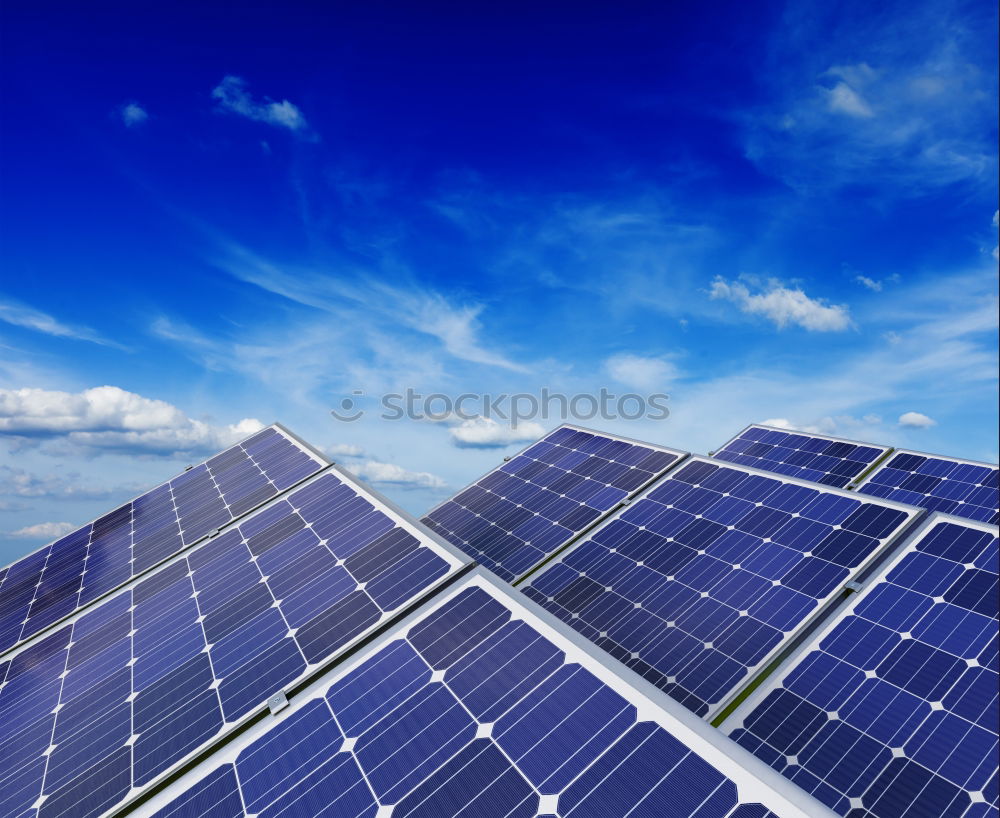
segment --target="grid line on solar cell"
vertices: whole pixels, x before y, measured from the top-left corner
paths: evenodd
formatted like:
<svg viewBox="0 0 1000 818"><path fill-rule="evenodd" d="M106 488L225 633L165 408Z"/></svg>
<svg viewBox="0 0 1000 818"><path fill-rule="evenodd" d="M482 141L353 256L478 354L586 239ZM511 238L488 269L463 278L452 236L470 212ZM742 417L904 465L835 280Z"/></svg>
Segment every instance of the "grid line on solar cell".
<svg viewBox="0 0 1000 818"><path fill-rule="evenodd" d="M908 541L900 553L853 599L850 605L794 654L781 672L739 708L725 728L735 740L838 812L856 818L912 818L932 815L944 818L984 818L998 813L998 570L998 528L946 515L933 515Z"/></svg>
<svg viewBox="0 0 1000 818"><path fill-rule="evenodd" d="M1000 522L998 482L998 466L980 462L927 454L910 450L896 450L891 457L881 464L857 486L858 493L886 498L915 505L933 511L950 514L995 525Z"/></svg>
<svg viewBox="0 0 1000 818"><path fill-rule="evenodd" d="M823 807L800 793L698 721L693 728L684 712L678 717L584 651L573 637L556 629L478 569L439 599L421 608L342 667L325 675L275 720L256 726L204 765L140 808L137 814L168 818L196 815L222 816L271 815L350 816L522 818L558 814L567 818L682 815L703 818L761 818L827 815Z"/></svg>
<svg viewBox="0 0 1000 818"><path fill-rule="evenodd" d="M302 682L466 564L468 558L436 540L334 466L291 491L91 609L78 614L53 633L15 652L0 668L0 715L6 728L0 751L5 763L0 774L0 814L47 818L96 816L118 806L260 710L270 695Z"/></svg>
<svg viewBox="0 0 1000 818"><path fill-rule="evenodd" d="M836 487L846 488L892 448L818 434L785 430L760 424L752 424L716 451L713 456L718 459Z"/></svg>
<svg viewBox="0 0 1000 818"><path fill-rule="evenodd" d="M525 594L698 715L709 716L720 711L745 683L838 595L846 582L859 572L921 512L913 507L858 497L847 492L702 457L692 457L522 585Z"/></svg>
<svg viewBox="0 0 1000 818"><path fill-rule="evenodd" d="M518 579L685 457L687 453L564 424L428 513L421 522L509 583Z"/></svg>
<svg viewBox="0 0 1000 818"><path fill-rule="evenodd" d="M6 652L146 572L163 561L323 468L327 464L278 427L270 427L7 567L0 577L0 653Z"/></svg>

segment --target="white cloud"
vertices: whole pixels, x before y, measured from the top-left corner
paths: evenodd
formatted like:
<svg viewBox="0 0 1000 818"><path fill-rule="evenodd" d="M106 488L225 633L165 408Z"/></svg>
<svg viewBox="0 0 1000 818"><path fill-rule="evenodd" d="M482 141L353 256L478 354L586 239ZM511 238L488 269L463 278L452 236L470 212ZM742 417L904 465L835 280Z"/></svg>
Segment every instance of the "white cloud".
<svg viewBox="0 0 1000 818"><path fill-rule="evenodd" d="M842 81L826 91L828 95L828 104L831 110L849 115L853 117L869 118L875 115L868 103L849 85Z"/></svg>
<svg viewBox="0 0 1000 818"><path fill-rule="evenodd" d="M24 498L94 499L105 498L118 491L130 488L140 491L142 486L128 487L124 486L109 489L96 486L89 480L83 479L79 473L73 472L63 475L37 475L23 469L0 464L0 496L10 496Z"/></svg>
<svg viewBox="0 0 1000 818"><path fill-rule="evenodd" d="M276 102L266 97L262 100L254 100L246 88L246 81L238 76L227 75L212 92L212 97L218 100L221 108L253 120L288 129L297 133L306 134L310 131L305 118L297 106L286 100Z"/></svg>
<svg viewBox="0 0 1000 818"><path fill-rule="evenodd" d="M912 196L960 181L992 187L996 177L996 151L990 137L995 120L994 45L975 16L964 15L929 0L887 0L876 17L849 9L822 9L809 13L789 7L772 31L767 58L772 68L762 82L770 100L761 108L747 113L747 158L795 188L809 190L861 183L884 197ZM868 60L845 63L848 53Z"/></svg>
<svg viewBox="0 0 1000 818"><path fill-rule="evenodd" d="M995 229L1000 224L1000 209L993 214L992 224ZM991 254L995 261L1000 261L1000 245L995 245Z"/></svg>
<svg viewBox="0 0 1000 818"><path fill-rule="evenodd" d="M133 101L127 103L121 107L119 112L123 123L126 127L134 127L143 123L148 120L149 116L146 110L141 107L138 103Z"/></svg>
<svg viewBox="0 0 1000 818"><path fill-rule="evenodd" d="M800 326L811 331L843 331L852 325L846 306L828 304L822 299L809 298L801 288L790 288L773 279L766 283L761 291L754 293L744 283L737 281L729 282L719 275L713 280L710 291L710 298L728 300L737 304L744 313L763 316L782 328L790 324Z"/></svg>
<svg viewBox="0 0 1000 818"><path fill-rule="evenodd" d="M786 418L772 418L761 421L761 424L787 430L813 434L837 435L844 436L855 433L859 430L870 430L881 425L883 418L874 414L867 414L859 418L845 414L833 416L824 416L805 423L794 422Z"/></svg>
<svg viewBox="0 0 1000 818"><path fill-rule="evenodd" d="M392 332L398 332L401 327L437 339L449 354L459 359L525 373L527 368L506 358L500 351L479 339L481 304L456 304L441 294L415 283L411 285L393 284L358 270L331 270L324 272L300 269L286 269L258 257L238 245L228 244L232 256L220 265L235 277L296 302L334 315L340 320L351 317L350 308L364 307L365 323L371 325L376 318Z"/></svg>
<svg viewBox="0 0 1000 818"><path fill-rule="evenodd" d="M411 471L398 465L373 460L369 460L350 467L351 471L363 480L378 485L390 485L402 488L428 488L435 489L444 488L447 484L443 479L431 473Z"/></svg>
<svg viewBox="0 0 1000 818"><path fill-rule="evenodd" d="M910 411L901 415L898 420L900 426L912 428L928 428L937 425L935 420L919 412Z"/></svg>
<svg viewBox="0 0 1000 818"><path fill-rule="evenodd" d="M473 448L484 449L505 447L512 444L530 442L543 436L546 432L541 425L532 421L522 422L515 428L502 424L491 418L478 417L461 421L449 430L452 442L458 448Z"/></svg>
<svg viewBox="0 0 1000 818"><path fill-rule="evenodd" d="M649 391L665 391L678 375L678 369L672 362L660 357L645 357L627 353L609 357L605 362L605 369L613 379L629 387Z"/></svg>
<svg viewBox="0 0 1000 818"><path fill-rule="evenodd" d="M68 325L41 311L11 299L0 296L0 321L53 336L88 341L103 345L120 347L120 345L103 338L97 333L87 327Z"/></svg>
<svg viewBox="0 0 1000 818"><path fill-rule="evenodd" d="M34 388L0 389L0 434L11 438L21 445L48 440L62 441L76 448L125 451L133 453L158 454L218 451L264 427L261 421L248 417L232 425L217 426L190 418L176 407L162 400L151 399L113 386L101 386L74 393Z"/></svg>
<svg viewBox="0 0 1000 818"><path fill-rule="evenodd" d="M38 539L54 540L71 532L77 527L72 524L67 522L46 522L24 527L8 533L7 536L13 538Z"/></svg>
<svg viewBox="0 0 1000 818"><path fill-rule="evenodd" d="M854 280L869 289L876 292L881 292L883 288L883 283L864 275L857 275Z"/></svg>
<svg viewBox="0 0 1000 818"><path fill-rule="evenodd" d="M364 456L365 452L361 446L350 444L332 444L322 448L325 453L332 457L345 457L354 458Z"/></svg>

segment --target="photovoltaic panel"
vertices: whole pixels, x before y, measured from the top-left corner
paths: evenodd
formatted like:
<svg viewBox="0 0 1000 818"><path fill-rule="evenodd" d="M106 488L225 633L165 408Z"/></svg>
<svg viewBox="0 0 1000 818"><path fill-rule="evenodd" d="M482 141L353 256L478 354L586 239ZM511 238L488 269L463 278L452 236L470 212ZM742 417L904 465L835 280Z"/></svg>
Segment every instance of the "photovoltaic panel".
<svg viewBox="0 0 1000 818"><path fill-rule="evenodd" d="M564 424L426 515L421 522L508 582L514 581L687 455L683 452L632 441Z"/></svg>
<svg viewBox="0 0 1000 818"><path fill-rule="evenodd" d="M531 818L535 816L663 818L751 818L823 816L830 813L713 730L636 679L630 681L580 648L584 644L478 569L295 698L291 707L252 729L140 809L139 814L168 818L195 816L309 816L422 818Z"/></svg>
<svg viewBox="0 0 1000 818"><path fill-rule="evenodd" d="M908 450L897 450L890 458L871 473L858 487L859 492L867 495L892 499L940 512L994 524L998 524L998 466L979 462L926 454Z"/></svg>
<svg viewBox="0 0 1000 818"><path fill-rule="evenodd" d="M0 654L126 583L213 531L218 529L327 465L325 460L278 427L273 425L47 546L10 565L0 579Z"/></svg>
<svg viewBox="0 0 1000 818"><path fill-rule="evenodd" d="M998 568L998 528L945 515L934 515L909 539L900 554L855 597L850 606L798 651L782 672L733 713L731 737L841 814L857 818L984 818L998 815Z"/></svg>
<svg viewBox="0 0 1000 818"><path fill-rule="evenodd" d="M302 681L462 567L467 558L416 526L333 466L208 541L177 557L143 580L77 616L50 635L21 649L0 666L0 722L4 725L0 772L0 815L87 818L115 808L260 709L268 697Z"/></svg>
<svg viewBox="0 0 1000 818"><path fill-rule="evenodd" d="M785 430L753 423L713 454L715 458L837 487L845 488L891 449L886 446L880 446L817 434Z"/></svg>
<svg viewBox="0 0 1000 818"><path fill-rule="evenodd" d="M712 716L807 623L886 545L894 540L920 510L702 457L692 457L534 576L522 588L524 593L698 715Z"/></svg>

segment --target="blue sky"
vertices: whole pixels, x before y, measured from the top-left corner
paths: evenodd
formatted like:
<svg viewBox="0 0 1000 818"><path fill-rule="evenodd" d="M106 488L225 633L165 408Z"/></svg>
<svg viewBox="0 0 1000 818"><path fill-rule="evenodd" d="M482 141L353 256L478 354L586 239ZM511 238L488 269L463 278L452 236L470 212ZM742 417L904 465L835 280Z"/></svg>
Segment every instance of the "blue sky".
<svg viewBox="0 0 1000 818"><path fill-rule="evenodd" d="M750 422L770 420L855 438L986 460L997 458L997 18L993 2L842 3L515 5L340 4L319 12L309 4L85 7L40 3L5 7L0 182L0 563L43 543L64 524L82 523L264 423L280 420L417 514L466 483L551 422L510 431L501 424L380 420L376 396L409 388L423 392L669 392L670 419L592 422L602 428L695 451L714 449ZM361 421L337 423L327 411L357 390Z"/></svg>

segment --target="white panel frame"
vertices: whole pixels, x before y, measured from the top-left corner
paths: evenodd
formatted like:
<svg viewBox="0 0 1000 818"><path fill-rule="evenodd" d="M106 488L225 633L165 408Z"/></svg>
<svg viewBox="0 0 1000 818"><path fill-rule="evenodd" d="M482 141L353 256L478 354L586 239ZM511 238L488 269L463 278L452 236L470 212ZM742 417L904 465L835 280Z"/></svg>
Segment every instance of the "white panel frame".
<svg viewBox="0 0 1000 818"><path fill-rule="evenodd" d="M594 647L591 643L532 601L521 595L481 567L477 567L422 606L379 635L360 651L295 695L289 707L255 724L222 747L202 764L177 779L135 810L134 814L148 817L161 809L220 766L234 761L243 749L268 732L280 721L291 717L309 702L324 695L329 687L348 674L389 643L402 637L406 630L468 588L481 588L510 609L514 619L526 621L566 654L566 661L579 664L621 695L637 709L637 722L650 721L656 723L729 778L736 784L742 802L760 802L783 818L833 818L835 813L718 731L671 699L638 675Z"/></svg>
<svg viewBox="0 0 1000 818"><path fill-rule="evenodd" d="M150 566L123 583L109 590L68 614L48 625L37 633L0 652L0 660L5 660L22 648L33 644L52 632L80 612L86 611L143 578L172 562L174 558L204 543L214 535L210 531L189 543L183 543L177 551ZM316 470L273 496L251 507L225 525L222 530L258 511L264 506L301 486L308 480L330 466L332 462L319 450L309 444L279 423L273 423L267 428L274 429L312 458L316 463ZM89 526L108 513L131 503L143 496L164 487L188 471L241 444L260 433L263 428L194 465L186 467L184 471L126 501L121 502L107 512L75 527L74 532ZM36 553L46 550L62 537L23 555L3 568L7 569Z"/></svg>
<svg viewBox="0 0 1000 818"><path fill-rule="evenodd" d="M868 568L897 546L927 510L877 497L859 496L855 492L701 455L693 455L684 460L684 465L700 462L764 477L905 512L908 516L887 539L861 564L850 573L842 585L836 587L825 597L819 601L814 611L749 671L744 679L729 696L710 708L704 719L710 722L740 696L785 648L827 616L839 603L848 583L864 573ZM672 479L675 470L672 469L623 506L615 510L552 559L533 572L526 585L575 551L585 541L616 520L629 505L639 502L666 480Z"/></svg>
<svg viewBox="0 0 1000 818"><path fill-rule="evenodd" d="M851 596L847 604L791 652L784 660L781 667L737 707L722 723L720 729L727 735L742 727L746 719L769 694L782 687L784 681L801 663L809 654L818 649L821 642L872 593L884 582L888 574L898 566L906 556L916 551L919 544L933 528L942 523L949 523L1000 536L1000 529L996 526L962 517L936 512L927 517L901 544L898 550L871 576L866 579L861 590Z"/></svg>
<svg viewBox="0 0 1000 818"><path fill-rule="evenodd" d="M891 452L892 458L900 454L904 454L931 458L954 463L960 465L970 465L994 469L999 468L997 464L938 454L934 454L912 449L895 448ZM874 467L852 484L853 490L858 491L864 486L871 482L873 477L885 467L891 458L886 457L876 463Z"/></svg>
<svg viewBox="0 0 1000 818"><path fill-rule="evenodd" d="M422 515L420 519L427 517L465 491L502 468L504 464L514 459L559 429L566 428L631 444L674 455L678 458L660 472L653 474L651 478L628 494L619 504L609 509L585 527L568 538L528 570L510 582L511 586L518 586L543 567L548 565L558 556L575 543L595 530L611 515L615 514L647 489L686 461L691 456L690 452L602 431L570 423L563 423L538 439L527 444L512 455L504 456L502 463L484 473Z"/></svg>
<svg viewBox="0 0 1000 818"><path fill-rule="evenodd" d="M292 488L222 528L215 534L201 540L195 545L174 555L158 565L157 571L190 556L199 547L269 510L270 504L287 500L290 492L303 488L333 474L409 533L444 559L449 567L442 577L420 590L418 594L393 611L384 613L378 621L318 662L308 665L299 676L268 694L268 698L278 694L286 694L321 674L375 634L433 597L437 592L473 566L472 560L465 554L426 528L409 514L366 485L349 472L338 465L331 465L298 483ZM213 746L225 741L227 737L269 709L267 700L263 698L258 705L234 721L224 722L222 728L209 739L190 751L142 787L132 789L125 797L102 815L121 814L147 790L170 778L176 771ZM93 611L93 604L72 614L59 624L64 628ZM151 575L147 573L110 593L104 599L132 590L136 584ZM11 658L34 644L37 639L33 639L16 647L6 658ZM51 635L51 628L36 637L43 638Z"/></svg>

